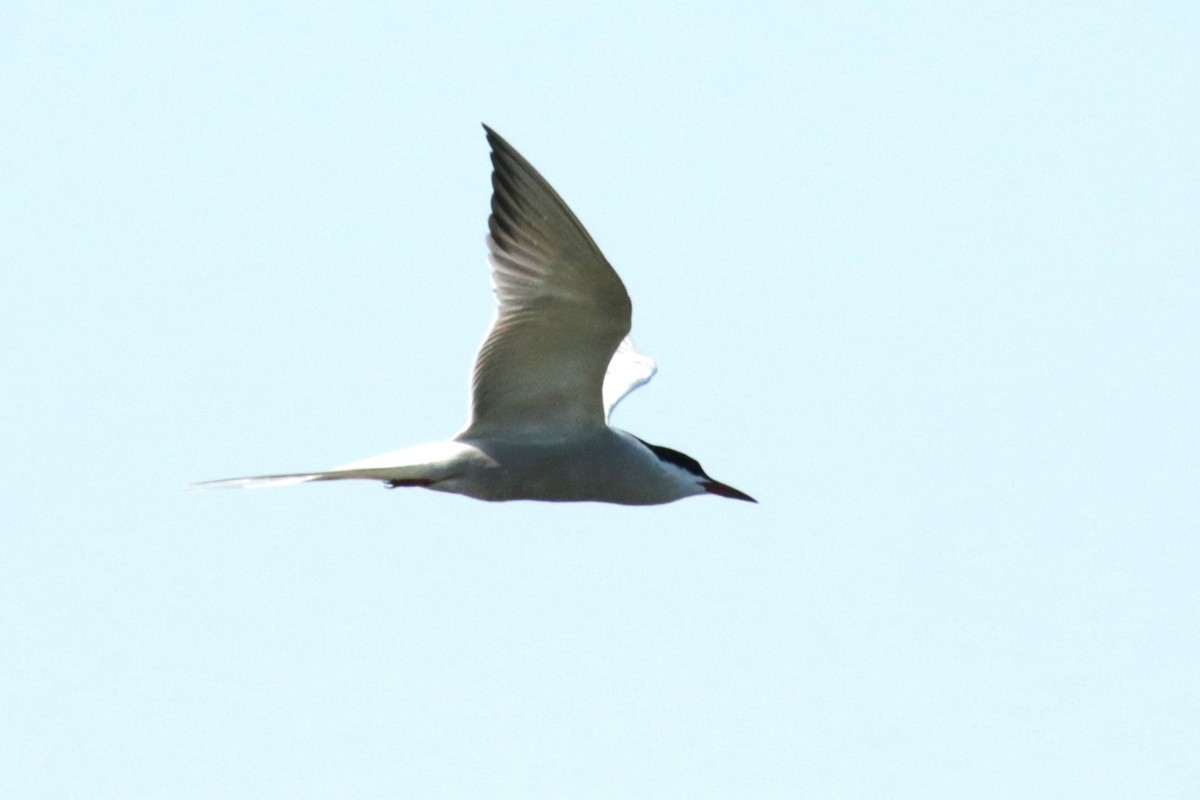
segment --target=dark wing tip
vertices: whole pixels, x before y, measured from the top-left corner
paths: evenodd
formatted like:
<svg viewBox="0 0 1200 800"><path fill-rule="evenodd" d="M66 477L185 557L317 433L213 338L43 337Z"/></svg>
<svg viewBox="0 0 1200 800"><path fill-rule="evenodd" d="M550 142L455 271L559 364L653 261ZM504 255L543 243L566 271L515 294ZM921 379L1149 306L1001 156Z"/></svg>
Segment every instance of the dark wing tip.
<svg viewBox="0 0 1200 800"><path fill-rule="evenodd" d="M515 152L515 149L500 135L493 129L485 123L481 123L486 135L486 139L493 153L504 152Z"/></svg>
<svg viewBox="0 0 1200 800"><path fill-rule="evenodd" d="M548 183L532 165L509 142L487 125L483 124L490 150L490 156L494 174L508 174L512 180L519 176L524 176L535 184L538 184L540 189L550 195L556 203L565 206L565 202L561 200Z"/></svg>

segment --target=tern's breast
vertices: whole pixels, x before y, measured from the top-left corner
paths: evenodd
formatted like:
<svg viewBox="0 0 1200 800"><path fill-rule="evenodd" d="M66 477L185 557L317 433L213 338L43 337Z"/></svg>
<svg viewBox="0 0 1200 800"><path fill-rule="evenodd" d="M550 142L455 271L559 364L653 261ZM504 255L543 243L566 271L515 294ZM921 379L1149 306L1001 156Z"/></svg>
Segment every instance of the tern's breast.
<svg viewBox="0 0 1200 800"><path fill-rule="evenodd" d="M476 462L469 471L437 488L487 500L596 501L638 505L668 502L683 496L660 467L656 458L634 439L621 431L606 428L581 435L556 437L540 436L461 440L487 455L489 459Z"/></svg>

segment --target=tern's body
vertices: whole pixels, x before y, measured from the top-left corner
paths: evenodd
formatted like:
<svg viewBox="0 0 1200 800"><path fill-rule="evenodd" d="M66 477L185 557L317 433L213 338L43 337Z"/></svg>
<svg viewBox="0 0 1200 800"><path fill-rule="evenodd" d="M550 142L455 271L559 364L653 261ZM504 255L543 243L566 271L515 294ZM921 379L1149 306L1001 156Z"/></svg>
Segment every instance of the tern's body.
<svg viewBox="0 0 1200 800"><path fill-rule="evenodd" d="M222 480L208 485L256 487L329 480L371 479L392 487L416 486L488 500L594 501L634 505L661 504L704 492L746 501L752 498L707 476L697 461L677 451L649 444L606 423L613 408L626 394L651 379L656 366L628 340L632 306L623 284L576 217L540 174L503 139L487 128L493 163L493 196L487 244L498 307L494 321L476 359L472 384L471 416L466 428L451 440L388 453L326 471Z"/></svg>
<svg viewBox="0 0 1200 800"><path fill-rule="evenodd" d="M635 505L660 504L681 498L683 490L696 495L706 490L692 481L682 483L645 444L622 430L605 427L555 436L546 435L472 438L462 435L450 441L414 447L348 465L342 469L399 486L412 485L469 496L482 500L594 501Z"/></svg>

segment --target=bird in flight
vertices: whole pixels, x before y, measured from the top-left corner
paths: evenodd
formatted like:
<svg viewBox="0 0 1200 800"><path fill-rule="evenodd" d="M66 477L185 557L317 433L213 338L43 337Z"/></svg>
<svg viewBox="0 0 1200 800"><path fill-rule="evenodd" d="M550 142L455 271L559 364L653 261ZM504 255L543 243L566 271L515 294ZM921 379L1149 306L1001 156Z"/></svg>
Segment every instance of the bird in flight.
<svg viewBox="0 0 1200 800"><path fill-rule="evenodd" d="M591 501L631 505L661 504L704 493L756 503L750 496L707 475L697 460L670 448L650 444L607 423L614 408L626 395L652 378L657 366L629 340L632 303L621 280L572 211L539 172L504 139L485 125L493 165L491 209L486 242L498 309L473 366L470 416L465 428L448 441L417 446L358 461L326 471L233 478L192 484L196 488L282 486L305 482L356 479L381 481L388 487L419 487L489 500Z"/></svg>

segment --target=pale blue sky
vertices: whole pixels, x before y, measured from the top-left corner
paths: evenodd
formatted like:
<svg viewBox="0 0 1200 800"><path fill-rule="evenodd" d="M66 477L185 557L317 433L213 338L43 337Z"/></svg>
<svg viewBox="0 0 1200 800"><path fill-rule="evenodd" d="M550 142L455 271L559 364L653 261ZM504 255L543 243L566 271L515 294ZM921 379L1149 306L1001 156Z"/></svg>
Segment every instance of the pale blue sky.
<svg viewBox="0 0 1200 800"><path fill-rule="evenodd" d="M939 3L477 4L16 3L0 8L0 258L4 271L0 597L0 796L15 798L1078 798L1200 796L1200 32L1195 3ZM661 365L657 379L623 403L614 424L699 458L711 474L758 497L760 506L703 497L657 508L481 503L452 496L351 484L256 492L184 493L188 480L322 467L450 435L465 421L467 370L492 313L483 248L490 171L480 121L497 128L549 178L585 222L631 290L636 339Z"/></svg>

